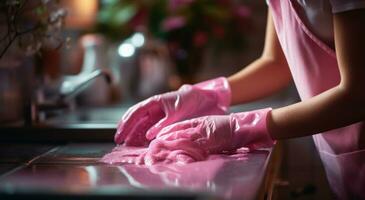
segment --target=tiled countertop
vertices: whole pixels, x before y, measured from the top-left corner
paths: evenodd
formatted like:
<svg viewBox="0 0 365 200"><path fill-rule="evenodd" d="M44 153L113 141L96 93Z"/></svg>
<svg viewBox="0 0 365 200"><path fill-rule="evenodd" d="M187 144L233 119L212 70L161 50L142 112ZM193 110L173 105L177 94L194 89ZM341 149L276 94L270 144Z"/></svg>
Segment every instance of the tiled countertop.
<svg viewBox="0 0 365 200"><path fill-rule="evenodd" d="M271 153L270 149L261 150L250 153L242 160L236 160L224 158L194 163L182 166L173 165L161 167L148 167L132 165L110 165L98 162L99 158L114 147L113 143L74 143L65 145L16 144L0 147L8 155L0 157L0 198L15 199L27 198L44 199L54 199L71 197L75 199L89 198L96 199L139 199L255 199L262 186Z"/></svg>

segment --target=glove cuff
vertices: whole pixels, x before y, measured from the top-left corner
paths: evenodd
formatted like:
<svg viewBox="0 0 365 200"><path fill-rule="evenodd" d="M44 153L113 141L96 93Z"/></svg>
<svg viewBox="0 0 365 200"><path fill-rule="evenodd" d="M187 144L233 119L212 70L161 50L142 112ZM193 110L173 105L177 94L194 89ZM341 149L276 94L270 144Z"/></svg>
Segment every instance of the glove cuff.
<svg viewBox="0 0 365 200"><path fill-rule="evenodd" d="M266 108L256 111L259 112L262 116L262 120L259 121L257 126L258 126L257 132L256 133L259 139L259 142L252 144L252 147L250 147L256 149L259 148L268 148L273 146L276 142L271 136L271 135L269 132L267 124L267 118L268 114L272 111L272 108Z"/></svg>
<svg viewBox="0 0 365 200"><path fill-rule="evenodd" d="M267 148L271 147L277 142L272 139L268 131L267 126L267 116L269 112L271 112L272 108L266 108L262 109L248 112L237 113L231 114L232 120L231 129L234 135L234 139L235 141L236 147L249 147L250 149Z"/></svg>
<svg viewBox="0 0 365 200"><path fill-rule="evenodd" d="M228 82L227 78L223 77L218 77L220 78L217 78L201 82L197 84L193 85L193 87L194 87L205 90L209 90L213 91L216 95L217 99L217 103L219 107L223 110L228 110L229 105L230 107L231 99L231 89Z"/></svg>

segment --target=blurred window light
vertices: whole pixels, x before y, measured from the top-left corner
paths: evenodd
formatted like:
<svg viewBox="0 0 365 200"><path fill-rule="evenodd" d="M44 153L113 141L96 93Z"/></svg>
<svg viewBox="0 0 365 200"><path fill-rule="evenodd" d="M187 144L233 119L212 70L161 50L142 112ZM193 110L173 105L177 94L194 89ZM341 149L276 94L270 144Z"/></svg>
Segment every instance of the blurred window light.
<svg viewBox="0 0 365 200"><path fill-rule="evenodd" d="M128 43L123 43L119 46L118 50L118 54L122 57L131 57L135 52L135 48L132 44Z"/></svg>
<svg viewBox="0 0 365 200"><path fill-rule="evenodd" d="M137 32L137 33L134 34L131 38L131 42L135 47L139 47L143 46L143 45L145 41L145 39L142 33Z"/></svg>

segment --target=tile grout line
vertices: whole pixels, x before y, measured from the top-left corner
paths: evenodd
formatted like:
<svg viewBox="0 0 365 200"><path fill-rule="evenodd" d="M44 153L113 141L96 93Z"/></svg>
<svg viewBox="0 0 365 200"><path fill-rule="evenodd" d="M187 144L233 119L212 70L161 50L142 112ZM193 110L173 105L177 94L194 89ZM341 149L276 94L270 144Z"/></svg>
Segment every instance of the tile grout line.
<svg viewBox="0 0 365 200"><path fill-rule="evenodd" d="M59 149L60 147L61 146L58 146L54 147L48 151L45 152L40 154L41 155L36 156L28 161L24 162L18 166L0 175L0 180L5 177L8 176L13 173L19 170L28 166L41 157L49 154L50 153L51 153Z"/></svg>
<svg viewBox="0 0 365 200"><path fill-rule="evenodd" d="M37 156L36 156L25 163L23 164L26 166L28 166L34 162L38 159L49 154L54 152L60 149L61 146L57 146L53 148L48 151L41 154Z"/></svg>

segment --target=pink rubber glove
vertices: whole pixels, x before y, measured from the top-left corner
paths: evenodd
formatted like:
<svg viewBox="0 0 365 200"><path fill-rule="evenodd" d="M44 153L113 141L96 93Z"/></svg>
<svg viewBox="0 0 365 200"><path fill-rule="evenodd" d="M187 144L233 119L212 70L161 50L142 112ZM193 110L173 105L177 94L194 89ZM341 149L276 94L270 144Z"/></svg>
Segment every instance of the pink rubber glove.
<svg viewBox="0 0 365 200"><path fill-rule="evenodd" d="M132 146L143 146L148 144L150 139L151 141L160 130L166 126L176 122L201 116L210 115L216 115L225 114L230 103L231 93L227 79L223 77L203 82L193 85L183 85L179 90L158 95L149 98L131 107L122 118L118 125L116 134L115 135L115 142L118 144L123 142L127 145Z"/></svg>
<svg viewBox="0 0 365 200"><path fill-rule="evenodd" d="M161 130L156 137L150 144L148 150L139 156L137 160L137 164L145 164L150 165L158 162L171 163L177 162L180 163L186 163L203 160L210 154L233 152L242 147L248 147L250 150L267 147L272 147L275 142L268 133L266 125L266 114L272 110L269 108L249 112L235 113L228 115L215 115L196 118L173 124Z"/></svg>

